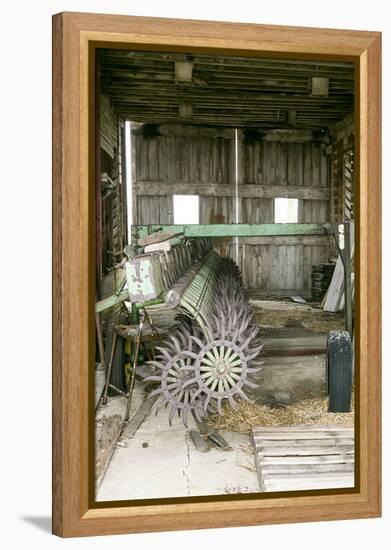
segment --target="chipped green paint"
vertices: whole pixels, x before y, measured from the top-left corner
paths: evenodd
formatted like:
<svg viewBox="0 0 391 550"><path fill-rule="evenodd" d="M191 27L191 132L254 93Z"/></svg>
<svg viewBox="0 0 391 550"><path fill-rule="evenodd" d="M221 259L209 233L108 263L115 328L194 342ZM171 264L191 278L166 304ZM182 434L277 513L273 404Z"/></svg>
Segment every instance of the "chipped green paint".
<svg viewBox="0 0 391 550"><path fill-rule="evenodd" d="M136 257L132 260L125 263L125 267L129 297L131 302L145 302L157 298L161 293L163 289L163 283L161 275L161 268L159 260L157 256L153 254Z"/></svg>
<svg viewBox="0 0 391 550"><path fill-rule="evenodd" d="M95 306L95 313L100 313L124 301L129 301L129 294L127 290L123 290L120 294L114 294L102 300L97 302ZM163 295L160 297L146 302L136 303L132 303L132 309L139 310L143 308L159 304L164 303L164 297Z"/></svg>
<svg viewBox="0 0 391 550"><path fill-rule="evenodd" d="M134 226L133 229L136 238L141 238L158 231L170 232L175 234L182 233L187 237L238 237L293 236L318 235L326 235L328 232L328 224L288 224L216 224L184 225L154 225Z"/></svg>
<svg viewBox="0 0 391 550"><path fill-rule="evenodd" d="M95 306L95 313L100 313L126 300L129 300L129 294L127 290L123 290L120 294L114 294L97 302Z"/></svg>

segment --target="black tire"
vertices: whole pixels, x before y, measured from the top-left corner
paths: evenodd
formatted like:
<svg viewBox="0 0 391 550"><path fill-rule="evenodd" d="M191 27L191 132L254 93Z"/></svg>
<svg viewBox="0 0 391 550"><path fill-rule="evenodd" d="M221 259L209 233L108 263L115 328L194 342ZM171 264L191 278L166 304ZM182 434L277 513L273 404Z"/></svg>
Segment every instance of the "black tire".
<svg viewBox="0 0 391 550"><path fill-rule="evenodd" d="M125 350L124 339L117 334L117 335L110 379L110 383L122 391L126 392L125 369ZM105 340L105 362L106 368L108 368L114 335L115 333L114 325L111 321ZM109 388L109 396L117 395L119 394Z"/></svg>
<svg viewBox="0 0 391 550"><path fill-rule="evenodd" d="M329 412L340 413L346 413L351 411L351 399L353 375L353 363L352 344L350 335L347 331L339 330L334 330L329 333L327 344L326 362L327 366L327 385L329 397Z"/></svg>

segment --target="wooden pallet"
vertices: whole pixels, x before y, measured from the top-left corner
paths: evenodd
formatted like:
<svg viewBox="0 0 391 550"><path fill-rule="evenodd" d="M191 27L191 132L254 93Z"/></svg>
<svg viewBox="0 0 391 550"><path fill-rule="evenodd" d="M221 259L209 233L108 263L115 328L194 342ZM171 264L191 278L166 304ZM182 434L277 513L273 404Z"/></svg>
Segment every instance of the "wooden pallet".
<svg viewBox="0 0 391 550"><path fill-rule="evenodd" d="M354 433L353 428L345 427L337 427L315 426L305 426L273 427L257 427L252 429L252 438L255 450L255 459L261 491L280 491L354 487Z"/></svg>

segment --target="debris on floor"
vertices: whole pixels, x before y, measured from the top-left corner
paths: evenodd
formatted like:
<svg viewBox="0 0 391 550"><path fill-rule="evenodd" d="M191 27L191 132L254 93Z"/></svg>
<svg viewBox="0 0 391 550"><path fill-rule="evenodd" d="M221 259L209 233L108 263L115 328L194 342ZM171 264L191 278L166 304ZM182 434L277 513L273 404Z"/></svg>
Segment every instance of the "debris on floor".
<svg viewBox="0 0 391 550"><path fill-rule="evenodd" d="M223 414L195 420L191 414L187 428L178 416L170 414L170 409L158 406L158 394L146 399L146 383L137 378L132 403L130 422L122 423L126 400L122 397L112 398L106 406L98 408L97 428L98 454L101 445L109 447L107 453L97 456L97 501L207 495L216 494L255 493L266 489L259 486L254 449L250 437L253 427L275 428L298 425L315 425L353 427L355 413L337 414L328 412L328 399L325 394L326 386L325 352L328 332L333 328L343 326L343 315L328 314L308 303L303 304L292 301L256 301L252 303L257 322L261 327L263 343L262 369L253 378L259 387L249 391L250 401L238 400L236 411L227 402L222 408ZM320 472L320 481L326 485L325 472ZM152 380L150 390L156 389L156 381ZM111 426L117 435L111 434ZM169 428L169 419L174 424Z"/></svg>
<svg viewBox="0 0 391 550"><path fill-rule="evenodd" d="M197 431L202 438L201 428L191 416L188 430L178 416L174 418L171 428L168 423L169 410L162 408L155 417L154 411L146 416L132 436L123 440L127 446L116 445L104 477L97 490L96 501L160 498L259 492L258 480L254 467L254 452L248 434L229 432L218 432L207 424L205 428L209 447L209 452L201 452L194 444L190 431ZM137 415L145 400L143 384L136 381L132 411L133 417ZM220 437L223 447L213 444L208 435ZM127 400L120 398L125 404Z"/></svg>
<svg viewBox="0 0 391 550"><path fill-rule="evenodd" d="M197 425L203 437L205 437L215 446L224 450L230 450L230 446L228 442L216 431L209 425L202 422L197 421Z"/></svg>
<svg viewBox="0 0 391 550"><path fill-rule="evenodd" d="M312 399L301 401L286 407L274 408L255 402L249 402L244 400L238 401L236 410L228 406L223 406L223 416L215 415L211 416L205 421L215 429L226 430L243 433L250 433L252 429L257 426L280 426L303 425L317 425L321 424L327 426L354 426L354 411L347 413L328 413L328 398L327 397Z"/></svg>
<svg viewBox="0 0 391 550"><path fill-rule="evenodd" d="M116 445L120 431L122 422L122 418L120 414L109 416L102 415L96 422L96 476L97 480L100 480L104 474L105 470Z"/></svg>
<svg viewBox="0 0 391 550"><path fill-rule="evenodd" d="M307 303L305 299L301 296L290 296L290 300L292 300L294 302L302 304L306 304Z"/></svg>
<svg viewBox="0 0 391 550"><path fill-rule="evenodd" d="M196 430L191 429L189 432L190 437L195 446L196 449L201 452L208 452L210 448L206 436L203 436Z"/></svg>
<svg viewBox="0 0 391 550"><path fill-rule="evenodd" d="M295 304L287 302L279 302L255 300L251 300L250 302L254 309L254 313L258 325L262 327L275 328L280 328L296 326L300 326L317 333L328 333L331 329L344 329L344 316L343 312L337 313L327 313L321 309L312 307L308 305Z"/></svg>
<svg viewBox="0 0 391 550"><path fill-rule="evenodd" d="M126 445L126 440L120 435L125 426L124 421L126 406L126 399L120 396L109 397L106 405L99 405L96 412L95 427L95 434L96 488L98 489L110 465L110 461L117 448ZM135 396L134 403L135 410L139 411L144 401L145 397L142 392L138 392Z"/></svg>

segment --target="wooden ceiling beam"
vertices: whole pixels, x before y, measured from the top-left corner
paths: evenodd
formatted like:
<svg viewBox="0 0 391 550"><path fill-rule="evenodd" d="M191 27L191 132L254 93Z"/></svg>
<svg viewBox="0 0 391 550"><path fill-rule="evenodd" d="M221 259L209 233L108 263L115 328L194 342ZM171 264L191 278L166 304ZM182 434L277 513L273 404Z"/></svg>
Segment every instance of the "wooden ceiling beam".
<svg viewBox="0 0 391 550"><path fill-rule="evenodd" d="M227 128L242 128L271 129L290 129L291 127L286 123L279 123L274 120L259 121L246 120L242 121L234 118L216 121L215 119L207 118L197 119L193 118L191 124L194 125L209 125L214 128L216 125L223 126ZM141 123L158 124L169 124L178 122L178 117L176 116L169 117L165 116L158 116L142 117L124 113L122 118ZM309 122L302 122L294 128L298 129L315 131L326 130L335 126L335 122L320 125Z"/></svg>
<svg viewBox="0 0 391 550"><path fill-rule="evenodd" d="M102 62L113 59L123 59L128 61L145 63L153 61L160 62L190 61L195 64L209 64L218 66L222 65L235 66L266 66L268 67L276 65L286 67L315 67L319 69L326 68L333 68L337 70L349 70L353 71L353 64L349 62L328 61L297 59L286 59L266 57L262 58L237 56L233 57L223 56L186 54L169 52L146 52L135 50L130 51L122 50L107 49L105 50L99 50L99 58Z"/></svg>
<svg viewBox="0 0 391 550"><path fill-rule="evenodd" d="M353 111L354 87L354 64L324 61L246 57L233 57L167 52L152 52L109 50L99 50L98 55L104 92L109 96L115 109L121 116L140 121L162 121L173 122L181 116L194 119L195 124L201 123L245 126L274 124L275 127L330 127ZM328 83L326 95L324 86L321 95L314 93L314 82Z"/></svg>
<svg viewBox="0 0 391 550"><path fill-rule="evenodd" d="M193 70L193 75L201 74L208 78L214 77L239 78L241 75L251 77L257 77L258 75L264 78L284 78L286 79L309 78L313 76L319 76L339 81L354 82L354 73L350 73L326 71L320 71L316 69L310 70L297 69L285 70L276 67L268 69L257 69L249 71L248 69L233 71L223 70L225 71L217 71L212 69L195 66ZM110 65L102 65L100 70L104 73L113 71L122 72L131 72L136 73L140 72L149 73L171 73L175 76L174 68L170 66L153 66L122 64L117 63Z"/></svg>
<svg viewBox="0 0 391 550"><path fill-rule="evenodd" d="M237 93L232 93L229 89L224 92L216 90L210 91L206 93L201 90L193 90L177 90L176 95L182 99L189 98L202 101L203 100L217 99L219 100L223 98L236 102L242 101L258 103L266 102L290 104L295 102L304 103L311 105L334 105L339 103L346 104L353 104L353 97L349 96L331 96L327 98L319 97L310 97L305 94L288 94L274 93L270 94L260 93L254 93L250 91L244 91ZM175 94L174 90L170 88L147 86L143 87L135 86L128 90L114 85L107 88L107 92L110 97L114 99L119 96L124 97L126 92L128 97L136 96L145 97L145 95L154 97L161 96L171 100Z"/></svg>
<svg viewBox="0 0 391 550"><path fill-rule="evenodd" d="M192 117L195 119L209 118L214 120L217 125L221 119L221 121L226 119L251 121L255 123L259 120L266 118L277 121L277 117L278 111L270 112L246 113L234 112L228 113L224 111L217 115L212 111L198 111L193 108ZM178 118L178 108L166 109L156 109L144 107L136 110L128 109L124 109L120 111L120 116L127 114L131 114L138 117L146 117L145 122L149 121L149 115L170 115ZM336 122L341 120L347 113L339 113L329 117L325 116L321 117L315 114L311 115L305 115L303 114L297 115L297 121L301 122L304 120L311 120L326 123L330 121Z"/></svg>

